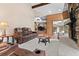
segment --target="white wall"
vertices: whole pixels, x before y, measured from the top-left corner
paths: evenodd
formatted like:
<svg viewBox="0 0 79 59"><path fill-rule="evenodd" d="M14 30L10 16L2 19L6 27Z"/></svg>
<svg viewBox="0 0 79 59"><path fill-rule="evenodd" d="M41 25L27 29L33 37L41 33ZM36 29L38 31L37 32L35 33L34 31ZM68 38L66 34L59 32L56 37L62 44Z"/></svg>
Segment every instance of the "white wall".
<svg viewBox="0 0 79 59"><path fill-rule="evenodd" d="M13 33L13 29L16 27L30 27L33 31L34 29L34 22L33 24L34 17L30 4L25 3L27 4L19 3L12 3L8 4L9 3L5 4L0 4L0 21L8 21L9 25L9 28L7 29L8 33Z"/></svg>

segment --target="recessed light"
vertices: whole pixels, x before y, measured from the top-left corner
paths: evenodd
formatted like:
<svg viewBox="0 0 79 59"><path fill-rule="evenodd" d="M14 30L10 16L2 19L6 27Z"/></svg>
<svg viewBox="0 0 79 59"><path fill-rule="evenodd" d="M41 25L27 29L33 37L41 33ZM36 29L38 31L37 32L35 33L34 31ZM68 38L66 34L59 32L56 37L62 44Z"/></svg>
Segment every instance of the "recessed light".
<svg viewBox="0 0 79 59"><path fill-rule="evenodd" d="M61 11L61 9L58 9L58 11Z"/></svg>
<svg viewBox="0 0 79 59"><path fill-rule="evenodd" d="M52 11L48 11L48 13L52 13Z"/></svg>

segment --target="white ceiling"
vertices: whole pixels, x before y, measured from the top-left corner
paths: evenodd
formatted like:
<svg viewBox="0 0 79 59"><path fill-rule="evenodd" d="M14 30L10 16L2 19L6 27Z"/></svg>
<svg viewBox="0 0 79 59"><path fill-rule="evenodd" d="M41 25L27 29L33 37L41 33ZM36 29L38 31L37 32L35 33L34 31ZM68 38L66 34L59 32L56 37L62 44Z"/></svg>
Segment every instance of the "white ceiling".
<svg viewBox="0 0 79 59"><path fill-rule="evenodd" d="M67 7L67 3L53 3L39 7L33 9L33 10L35 14L35 16L47 16L47 15L60 13L66 10L67 10L68 6ZM32 6L37 4L35 3L31 4ZM38 2L38 4L39 4L39 3Z"/></svg>
<svg viewBox="0 0 79 59"><path fill-rule="evenodd" d="M53 25L57 27L58 26L63 26L71 21L68 20L70 19L66 19L62 21L53 21Z"/></svg>
<svg viewBox="0 0 79 59"><path fill-rule="evenodd" d="M42 20L44 16L51 15L52 14L62 13L64 11L68 10L68 6L67 3L52 3L52 4L48 4L49 5L41 6L41 7L35 8L33 10L35 14L36 17L40 17ZM69 22L67 21L68 19L65 20L64 21L54 21L54 23L53 22L54 26L64 26L65 23ZM32 6L37 4L31 4ZM41 17L42 17L42 18ZM44 20L43 20L44 21Z"/></svg>

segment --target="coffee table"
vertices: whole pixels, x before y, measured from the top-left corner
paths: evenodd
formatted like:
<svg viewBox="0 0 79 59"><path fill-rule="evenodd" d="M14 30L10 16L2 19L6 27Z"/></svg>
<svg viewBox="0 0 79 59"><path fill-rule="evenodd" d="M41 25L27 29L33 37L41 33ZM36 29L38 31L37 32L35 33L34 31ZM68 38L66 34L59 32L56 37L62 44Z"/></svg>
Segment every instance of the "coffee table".
<svg viewBox="0 0 79 59"><path fill-rule="evenodd" d="M45 47L46 45L46 43L49 42L50 44L50 37L46 36L40 36L38 37L39 39L38 43L42 42L45 43Z"/></svg>

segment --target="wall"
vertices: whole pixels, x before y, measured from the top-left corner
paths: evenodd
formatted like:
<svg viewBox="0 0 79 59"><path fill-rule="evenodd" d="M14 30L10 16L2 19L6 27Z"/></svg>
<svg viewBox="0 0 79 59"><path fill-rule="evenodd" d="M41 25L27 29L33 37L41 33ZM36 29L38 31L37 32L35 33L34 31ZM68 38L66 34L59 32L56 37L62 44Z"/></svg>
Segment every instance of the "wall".
<svg viewBox="0 0 79 59"><path fill-rule="evenodd" d="M68 12L67 11L63 11L65 12L61 13L50 15L47 16L47 34L51 36L53 35L52 30L53 32L53 27L52 22L55 21L61 21L68 18ZM65 18L65 16L66 16L66 17Z"/></svg>
<svg viewBox="0 0 79 59"><path fill-rule="evenodd" d="M33 21L34 17L30 4L16 3L8 3L10 4L6 3L8 4L0 4L0 21L7 21L9 25L8 30L7 28L7 33L13 33L13 29L16 27L29 27L33 30L34 30L34 26Z"/></svg>

